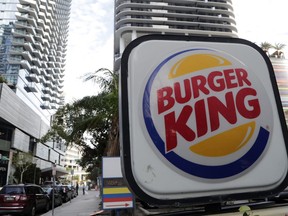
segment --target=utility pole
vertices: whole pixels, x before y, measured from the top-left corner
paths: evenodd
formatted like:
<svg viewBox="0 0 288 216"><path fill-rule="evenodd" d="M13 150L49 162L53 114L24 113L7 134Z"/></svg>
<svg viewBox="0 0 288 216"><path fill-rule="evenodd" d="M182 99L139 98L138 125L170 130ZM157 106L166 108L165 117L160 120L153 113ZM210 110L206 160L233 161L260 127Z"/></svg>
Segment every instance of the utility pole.
<svg viewBox="0 0 288 216"><path fill-rule="evenodd" d="M52 216L54 216L54 204L55 196L54 198L55 187L55 183L56 169L56 164L54 163L52 163L52 173L53 179L52 194Z"/></svg>

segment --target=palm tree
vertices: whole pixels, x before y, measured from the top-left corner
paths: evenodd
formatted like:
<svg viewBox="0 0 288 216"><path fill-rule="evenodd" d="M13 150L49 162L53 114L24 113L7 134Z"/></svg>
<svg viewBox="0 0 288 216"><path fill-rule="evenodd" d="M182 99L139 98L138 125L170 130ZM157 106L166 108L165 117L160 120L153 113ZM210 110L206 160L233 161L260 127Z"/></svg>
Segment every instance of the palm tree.
<svg viewBox="0 0 288 216"><path fill-rule="evenodd" d="M263 42L260 44L260 48L269 56L269 49L273 48L272 47L272 45L268 42Z"/></svg>
<svg viewBox="0 0 288 216"><path fill-rule="evenodd" d="M280 58L284 58L284 54L283 50L286 46L285 44L277 43L272 46L275 50L275 51L272 55L273 57Z"/></svg>
<svg viewBox="0 0 288 216"><path fill-rule="evenodd" d="M102 88L102 93L105 93L105 97L101 98L104 100L109 102L110 106L110 113L109 119L110 117L110 123L111 127L109 131L109 135L108 140L107 147L105 151L108 157L109 156L119 156L120 154L119 135L119 124L118 101L118 87L119 75L116 73L106 68L101 68L94 72L84 75L84 81L88 81L91 80L98 84L99 84L100 88Z"/></svg>

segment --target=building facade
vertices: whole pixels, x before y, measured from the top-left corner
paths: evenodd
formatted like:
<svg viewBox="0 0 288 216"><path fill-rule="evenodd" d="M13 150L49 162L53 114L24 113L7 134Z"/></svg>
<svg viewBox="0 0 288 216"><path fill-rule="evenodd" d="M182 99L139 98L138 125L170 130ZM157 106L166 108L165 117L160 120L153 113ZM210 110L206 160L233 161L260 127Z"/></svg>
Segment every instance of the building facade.
<svg viewBox="0 0 288 216"><path fill-rule="evenodd" d="M62 160L62 164L63 163L65 168L69 171L69 176L68 174L67 179L70 183L71 181L73 185L76 185L76 182L80 183L81 182L85 182L86 180L87 173L77 164L77 161L81 159L82 155L80 150L75 146L71 146L70 148L69 146L65 152L65 156Z"/></svg>
<svg viewBox="0 0 288 216"><path fill-rule="evenodd" d="M283 108L286 120L286 124L288 125L288 60L283 58L280 58L270 57L271 62L273 67L277 83Z"/></svg>
<svg viewBox="0 0 288 216"><path fill-rule="evenodd" d="M125 48L130 42L138 37L149 34L159 34L203 36L217 37L221 36L230 37L237 37L237 29L232 4L232 0L157 0L150 1L129 0L115 0L114 47L114 55L115 59L114 70L119 71L121 56Z"/></svg>
<svg viewBox="0 0 288 216"><path fill-rule="evenodd" d="M0 76L7 81L0 86L0 154L9 158L9 163L11 163L13 152L20 151L33 153L38 167L43 168L51 167L51 162L61 165L61 158L65 154L63 145L61 143L53 142L43 144L38 142L41 137L47 132L50 126L51 117L64 100L62 93L65 61L67 40L68 34L70 9L72 0L4 0L0 2ZM10 165L6 171L7 179L8 179Z"/></svg>

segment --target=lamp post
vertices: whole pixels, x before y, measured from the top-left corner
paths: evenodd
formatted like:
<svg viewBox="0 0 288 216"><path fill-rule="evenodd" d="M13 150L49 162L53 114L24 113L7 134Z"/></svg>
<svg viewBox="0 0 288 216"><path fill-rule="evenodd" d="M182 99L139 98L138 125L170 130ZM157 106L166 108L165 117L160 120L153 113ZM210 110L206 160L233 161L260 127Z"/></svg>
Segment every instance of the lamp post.
<svg viewBox="0 0 288 216"><path fill-rule="evenodd" d="M37 158L33 158L33 163L35 164L34 173L33 182L35 185L36 181L36 177L37 163L38 159Z"/></svg>

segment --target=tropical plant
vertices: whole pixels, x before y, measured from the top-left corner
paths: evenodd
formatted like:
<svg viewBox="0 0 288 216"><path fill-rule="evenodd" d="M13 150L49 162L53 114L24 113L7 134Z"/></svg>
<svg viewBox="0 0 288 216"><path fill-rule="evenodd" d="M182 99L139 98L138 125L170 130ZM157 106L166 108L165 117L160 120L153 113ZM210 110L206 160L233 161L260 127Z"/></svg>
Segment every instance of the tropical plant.
<svg viewBox="0 0 288 216"><path fill-rule="evenodd" d="M64 140L67 145L76 145L82 153L82 158L77 162L88 171L92 171L93 167L98 166L99 168L103 155L116 156L120 154L119 150L118 107L118 75L107 69L101 68L95 72L87 74L83 77L84 81L92 80L99 84L101 91L100 93L94 96L88 96L76 101L71 104L67 104L57 110L51 128L45 136L40 140L43 142L50 140Z"/></svg>
<svg viewBox="0 0 288 216"><path fill-rule="evenodd" d="M272 46L275 50L275 51L272 55L273 57L280 58L284 58L284 53L283 51L286 46L285 44L277 43Z"/></svg>
<svg viewBox="0 0 288 216"><path fill-rule="evenodd" d="M268 55L269 55L269 50L273 47L271 46L273 45L268 42L263 42L260 44L260 48Z"/></svg>
<svg viewBox="0 0 288 216"><path fill-rule="evenodd" d="M101 99L107 100L108 104L110 104L109 115L110 128L108 132L108 144L106 148L106 152L107 156L119 156L120 154L119 137L119 124L118 101L118 89L119 75L116 73L106 68L101 68L95 72L86 74L84 77L84 81L88 81L91 80L100 85L100 88L102 88L102 92L106 95Z"/></svg>

